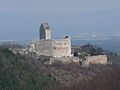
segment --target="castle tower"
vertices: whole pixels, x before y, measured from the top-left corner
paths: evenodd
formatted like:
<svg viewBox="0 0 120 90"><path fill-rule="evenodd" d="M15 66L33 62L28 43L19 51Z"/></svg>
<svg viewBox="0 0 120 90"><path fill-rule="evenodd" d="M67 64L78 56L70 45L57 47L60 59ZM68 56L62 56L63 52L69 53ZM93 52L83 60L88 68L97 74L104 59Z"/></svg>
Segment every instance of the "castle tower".
<svg viewBox="0 0 120 90"><path fill-rule="evenodd" d="M51 30L48 24L49 23L42 23L39 30L40 35L40 39L51 39Z"/></svg>

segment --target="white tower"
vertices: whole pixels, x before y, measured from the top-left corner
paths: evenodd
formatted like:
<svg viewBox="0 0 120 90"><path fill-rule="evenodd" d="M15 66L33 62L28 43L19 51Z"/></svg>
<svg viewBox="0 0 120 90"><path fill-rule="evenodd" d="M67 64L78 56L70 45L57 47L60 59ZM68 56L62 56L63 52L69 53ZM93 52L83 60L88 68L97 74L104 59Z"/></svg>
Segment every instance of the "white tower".
<svg viewBox="0 0 120 90"><path fill-rule="evenodd" d="M48 24L49 23L42 23L39 30L40 34L40 39L51 39L51 30Z"/></svg>

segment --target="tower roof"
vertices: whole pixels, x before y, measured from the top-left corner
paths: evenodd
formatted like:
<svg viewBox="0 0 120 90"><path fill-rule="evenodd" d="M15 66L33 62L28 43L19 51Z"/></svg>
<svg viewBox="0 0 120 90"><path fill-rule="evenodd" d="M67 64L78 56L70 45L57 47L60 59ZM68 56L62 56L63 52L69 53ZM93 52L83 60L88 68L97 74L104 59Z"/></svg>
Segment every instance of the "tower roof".
<svg viewBox="0 0 120 90"><path fill-rule="evenodd" d="M65 39L69 38L69 36L65 36Z"/></svg>
<svg viewBox="0 0 120 90"><path fill-rule="evenodd" d="M42 23L41 26L42 26L46 29L50 29L49 25L47 24L49 23Z"/></svg>

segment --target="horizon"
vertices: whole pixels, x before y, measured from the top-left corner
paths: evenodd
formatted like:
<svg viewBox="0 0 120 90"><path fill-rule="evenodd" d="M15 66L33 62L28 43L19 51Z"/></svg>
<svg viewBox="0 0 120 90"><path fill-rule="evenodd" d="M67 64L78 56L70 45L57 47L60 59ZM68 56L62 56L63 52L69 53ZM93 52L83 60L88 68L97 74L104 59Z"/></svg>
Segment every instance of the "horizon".
<svg viewBox="0 0 120 90"><path fill-rule="evenodd" d="M52 33L53 38L64 38L64 36L68 35L74 39L76 37L80 39L85 37L92 38L99 38L103 39L110 36L120 36L120 1L118 0L100 0L98 1L94 0L88 1L90 0L81 1L83 0L75 0L67 1L69 0L63 1L65 0L57 1L54 0L50 1L46 0L26 1L22 0L20 1L10 0L12 1L6 0L1 0L0 3L0 25L1 23L0 29L1 33L0 34L0 40L28 40L39 39L39 28L41 23L44 22L48 22L48 23L52 29ZM105 38L100 38L103 37Z"/></svg>

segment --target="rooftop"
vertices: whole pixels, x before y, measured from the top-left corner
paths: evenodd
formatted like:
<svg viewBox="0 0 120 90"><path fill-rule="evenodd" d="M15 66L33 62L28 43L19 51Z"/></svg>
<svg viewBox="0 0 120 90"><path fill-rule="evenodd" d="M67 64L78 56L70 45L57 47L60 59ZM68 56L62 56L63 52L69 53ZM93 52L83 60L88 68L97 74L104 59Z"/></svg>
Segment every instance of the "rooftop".
<svg viewBox="0 0 120 90"><path fill-rule="evenodd" d="M46 29L50 29L49 25L47 24L49 23L42 23L41 26L42 26Z"/></svg>

